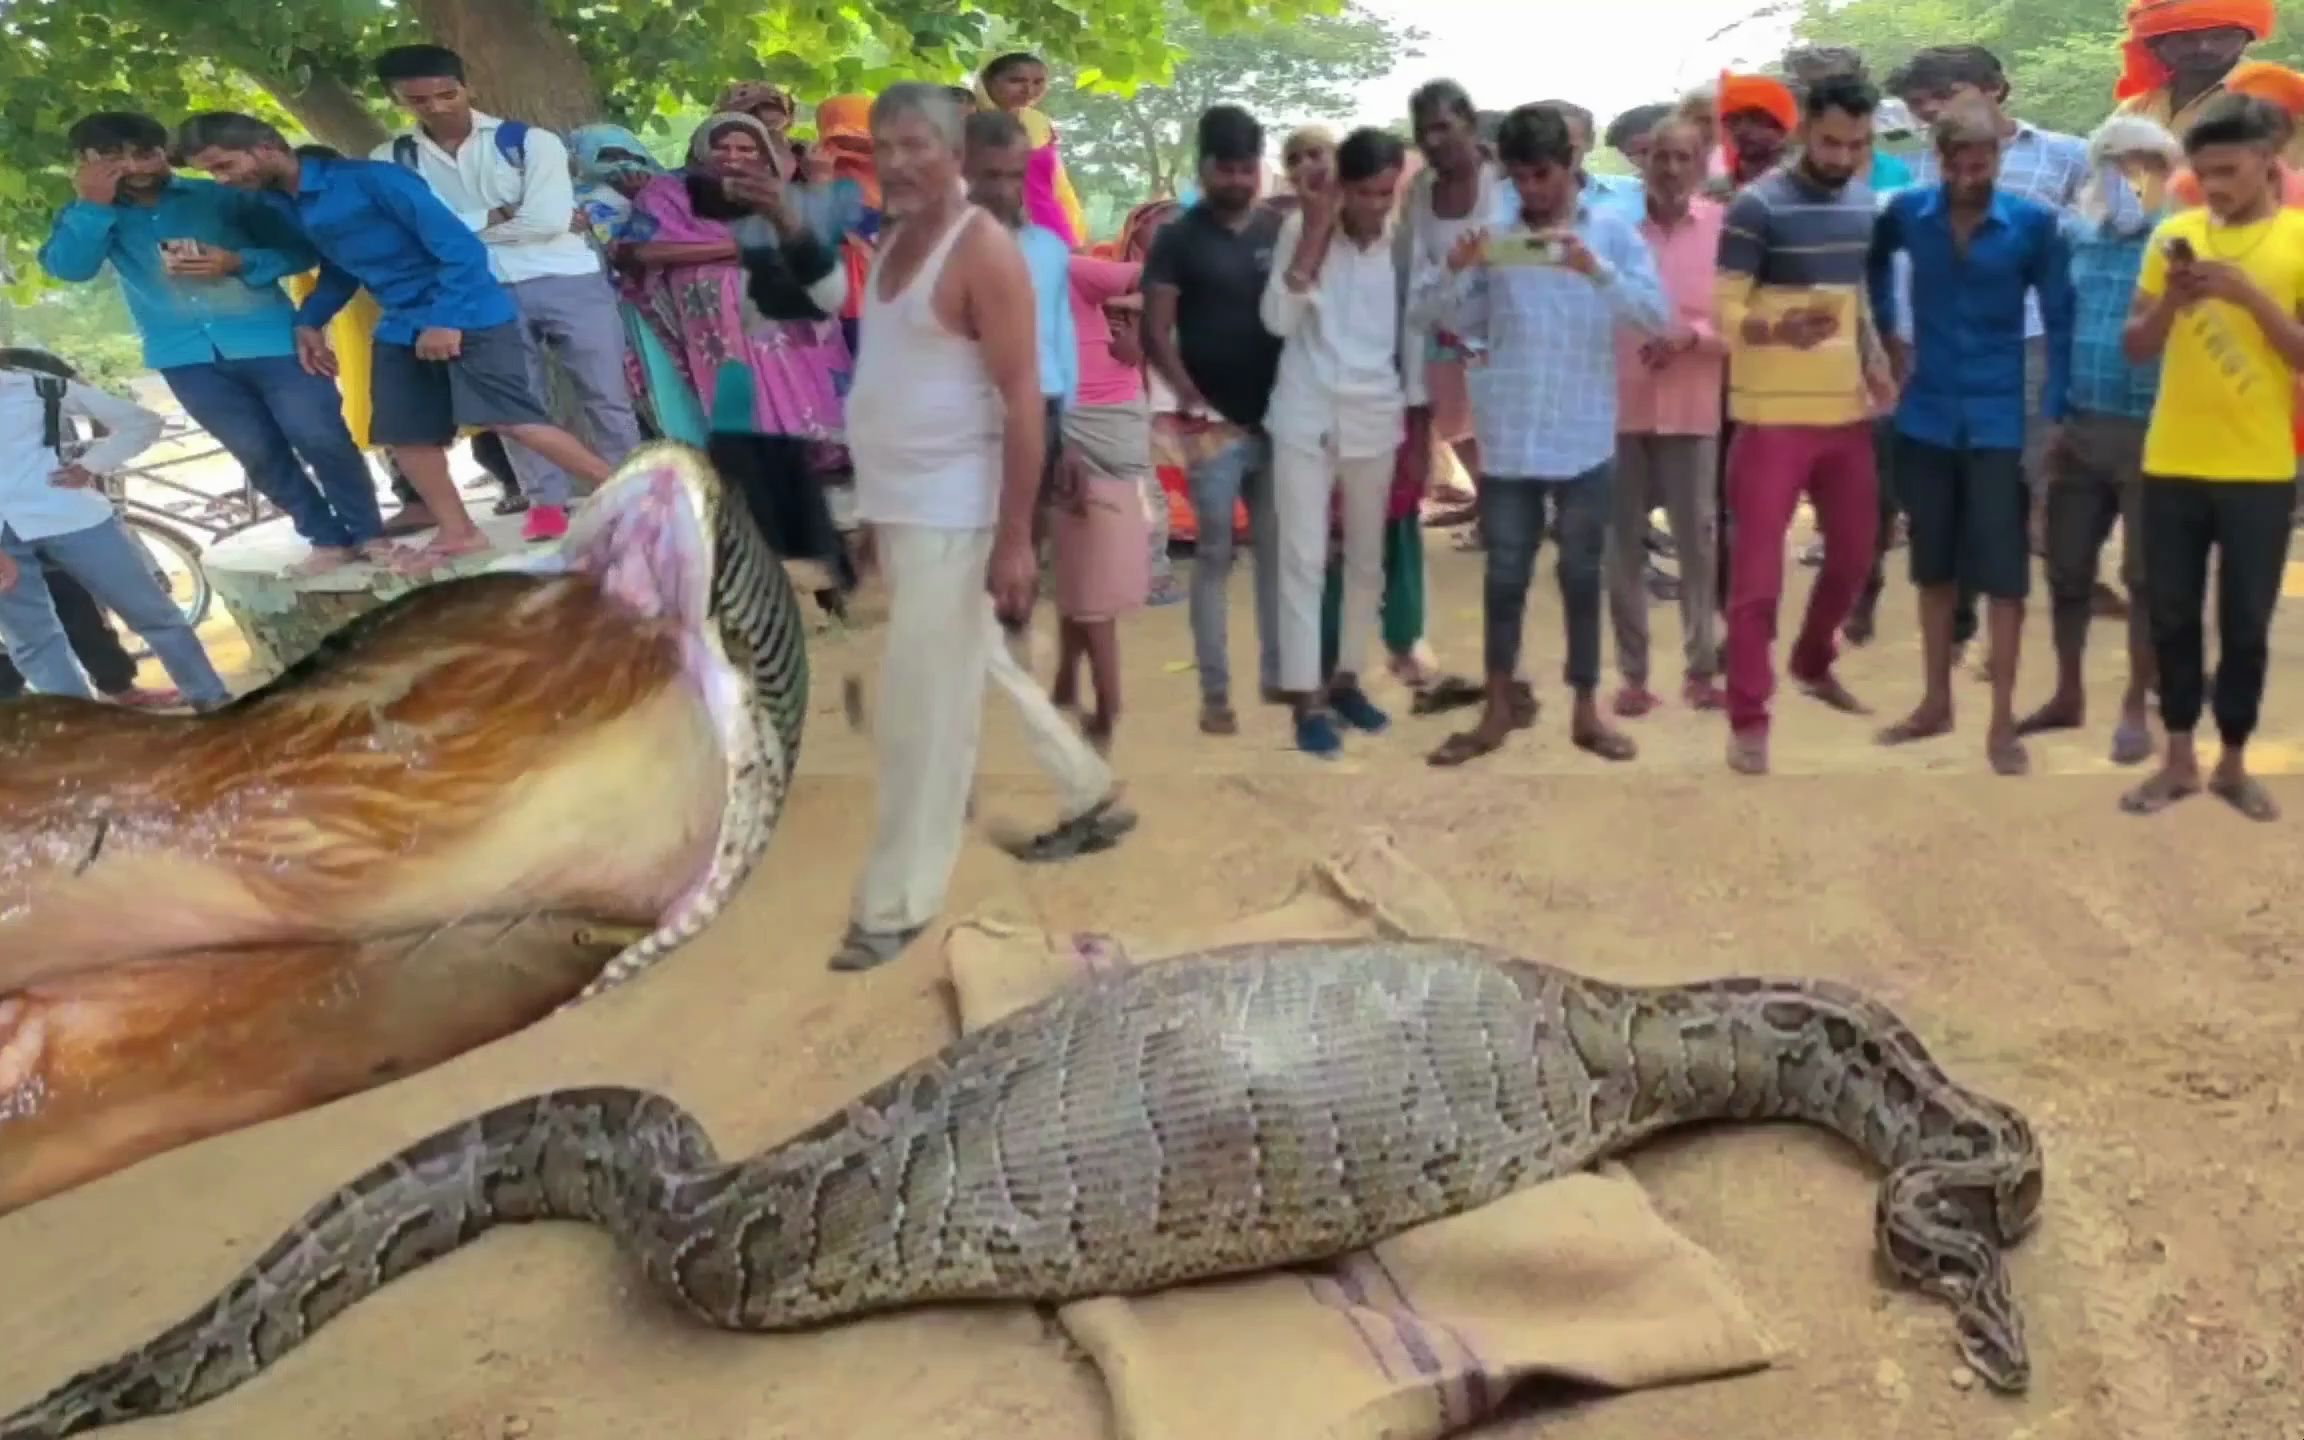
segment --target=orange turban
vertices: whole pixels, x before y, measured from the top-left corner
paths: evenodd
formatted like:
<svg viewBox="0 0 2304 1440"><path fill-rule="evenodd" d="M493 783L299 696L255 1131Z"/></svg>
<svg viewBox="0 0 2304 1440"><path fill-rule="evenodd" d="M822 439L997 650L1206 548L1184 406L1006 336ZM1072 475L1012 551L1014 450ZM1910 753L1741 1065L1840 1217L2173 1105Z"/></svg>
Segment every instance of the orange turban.
<svg viewBox="0 0 2304 1440"><path fill-rule="evenodd" d="M2248 31L2256 42L2268 38L2274 30L2274 0L2130 0L2126 13L2127 37L2123 47L2124 70L2115 87L2115 99L2124 100L2161 88L2170 78L2165 66L2151 55L2147 42L2158 37L2198 30L2235 27Z"/></svg>
<svg viewBox="0 0 2304 1440"><path fill-rule="evenodd" d="M1779 81L1764 75L1723 72L1718 81L1716 101L1720 152L1732 174L1736 164L1736 152L1726 121L1734 114L1757 112L1776 120L1789 136L1799 128L1800 105L1789 88Z"/></svg>
<svg viewBox="0 0 2304 1440"><path fill-rule="evenodd" d="M2225 78L2226 90L2272 103L2292 117L2304 117L2304 73L2266 62L2249 61L2236 65Z"/></svg>
<svg viewBox="0 0 2304 1440"><path fill-rule="evenodd" d="M845 94L827 98L817 105L814 117L818 146L833 157L834 174L857 182L867 206L876 209L881 205L881 193L873 160L869 124L871 97L860 94Z"/></svg>

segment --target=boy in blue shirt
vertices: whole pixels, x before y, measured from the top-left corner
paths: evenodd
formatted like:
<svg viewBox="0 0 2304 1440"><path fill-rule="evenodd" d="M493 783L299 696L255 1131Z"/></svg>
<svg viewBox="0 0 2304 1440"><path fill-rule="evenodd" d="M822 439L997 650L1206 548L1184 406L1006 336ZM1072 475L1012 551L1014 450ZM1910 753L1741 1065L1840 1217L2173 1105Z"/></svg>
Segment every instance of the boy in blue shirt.
<svg viewBox="0 0 2304 1440"><path fill-rule="evenodd" d="M310 269L317 257L299 232L248 195L171 172L165 128L148 116L125 112L88 115L69 131L77 198L60 212L38 258L44 270L59 281L91 282L108 266L116 274L143 343L144 362L160 373L186 412L239 462L258 491L284 511L313 552L295 570L318 574L380 549L382 525L373 478L346 425L335 383L297 363L293 308L279 280Z"/></svg>
<svg viewBox="0 0 2304 1440"><path fill-rule="evenodd" d="M273 127L249 116L217 112L192 116L181 126L178 151L226 185L254 193L274 212L299 228L322 259L320 283L295 314L298 358L315 374L332 374L336 365L322 328L364 286L379 305L371 379L371 438L387 448L440 525L434 539L405 563L413 571L428 570L490 547L465 509L448 471L446 450L462 426L489 430L525 445L572 475L597 485L611 469L579 440L553 424L534 391L513 301L491 274L486 246L416 175L388 163L346 159L299 158Z"/></svg>

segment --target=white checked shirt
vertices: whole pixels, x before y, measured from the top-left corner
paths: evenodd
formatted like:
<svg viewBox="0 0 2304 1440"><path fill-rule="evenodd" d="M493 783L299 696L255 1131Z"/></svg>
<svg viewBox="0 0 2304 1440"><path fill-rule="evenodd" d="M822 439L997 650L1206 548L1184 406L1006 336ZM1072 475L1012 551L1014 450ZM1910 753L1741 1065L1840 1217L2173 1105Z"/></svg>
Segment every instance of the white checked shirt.
<svg viewBox="0 0 2304 1440"><path fill-rule="evenodd" d="M418 174L441 201L478 235L488 250L492 275L506 285L551 276L581 276L601 272L601 260L587 239L572 228L575 205L568 153L563 139L547 130L530 125L522 149L525 164L516 168L499 153L493 132L504 122L475 109L472 132L452 156L419 127L413 131ZM371 160L394 164L393 142L388 141L371 152ZM489 212L508 205L514 213L500 224L489 224Z"/></svg>
<svg viewBox="0 0 2304 1440"><path fill-rule="evenodd" d="M1648 246L1635 227L1611 207L1579 203L1574 228L1601 268L1591 279L1561 265L1477 263L1455 276L1449 287L1450 328L1487 344L1487 360L1471 377L1475 424L1485 477L1566 481L1611 460L1617 449L1616 331L1619 324L1652 335L1667 330L1672 313ZM1508 246L1532 233L1518 218L1490 241Z"/></svg>
<svg viewBox="0 0 2304 1440"><path fill-rule="evenodd" d="M2023 121L2003 146L1996 188L2067 213L2073 211L2089 173L2086 141L2080 137L2041 129ZM1899 337L1911 339L1910 274L1908 262L1899 268L1897 307ZM1931 186L1941 183L1939 156L1932 145L1915 157L1913 186ZM2046 335L2035 294L2026 292L2024 334L2028 340Z"/></svg>

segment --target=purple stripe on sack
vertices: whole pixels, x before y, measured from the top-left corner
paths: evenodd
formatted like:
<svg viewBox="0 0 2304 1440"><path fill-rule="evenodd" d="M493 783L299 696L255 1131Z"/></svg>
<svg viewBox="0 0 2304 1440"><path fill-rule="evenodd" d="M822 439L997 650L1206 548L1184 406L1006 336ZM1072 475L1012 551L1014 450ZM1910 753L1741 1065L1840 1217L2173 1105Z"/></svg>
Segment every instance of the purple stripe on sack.
<svg viewBox="0 0 2304 1440"><path fill-rule="evenodd" d="M1366 1317L1367 1310L1346 1287L1342 1272L1330 1269L1306 1269L1299 1272L1316 1303L1338 1313L1351 1328L1385 1380L1396 1384L1399 1379L1386 1347L1378 1335L1371 1330Z"/></svg>
<svg viewBox="0 0 2304 1440"><path fill-rule="evenodd" d="M1440 1318L1425 1320L1396 1275L1374 1250L1366 1252L1375 1269L1388 1285L1401 1312L1431 1326L1454 1345L1463 1358L1464 1364L1452 1382L1444 1382L1440 1392L1444 1418L1451 1423L1470 1423L1484 1417L1500 1398L1491 1387L1489 1368L1467 1335L1452 1323ZM1451 1389L1458 1390L1465 1411L1460 1420L1454 1419Z"/></svg>

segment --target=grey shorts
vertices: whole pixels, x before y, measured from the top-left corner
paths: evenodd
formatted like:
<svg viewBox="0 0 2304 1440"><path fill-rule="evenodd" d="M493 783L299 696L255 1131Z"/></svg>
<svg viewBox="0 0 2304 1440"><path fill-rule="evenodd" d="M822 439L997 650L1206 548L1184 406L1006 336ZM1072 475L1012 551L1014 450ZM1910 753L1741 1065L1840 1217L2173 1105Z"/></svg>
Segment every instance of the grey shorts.
<svg viewBox="0 0 2304 1440"><path fill-rule="evenodd" d="M1079 454L1089 464L1113 477L1136 480L1152 472L1150 414L1141 399L1130 404L1114 406L1077 406L1066 409L1061 420L1062 446Z"/></svg>
<svg viewBox="0 0 2304 1440"><path fill-rule="evenodd" d="M490 429L519 424L551 424L551 418L532 388L525 344L517 322L463 332L460 356L442 363L418 359L412 346L378 340L373 346L370 438L376 445L447 446L463 427Z"/></svg>

